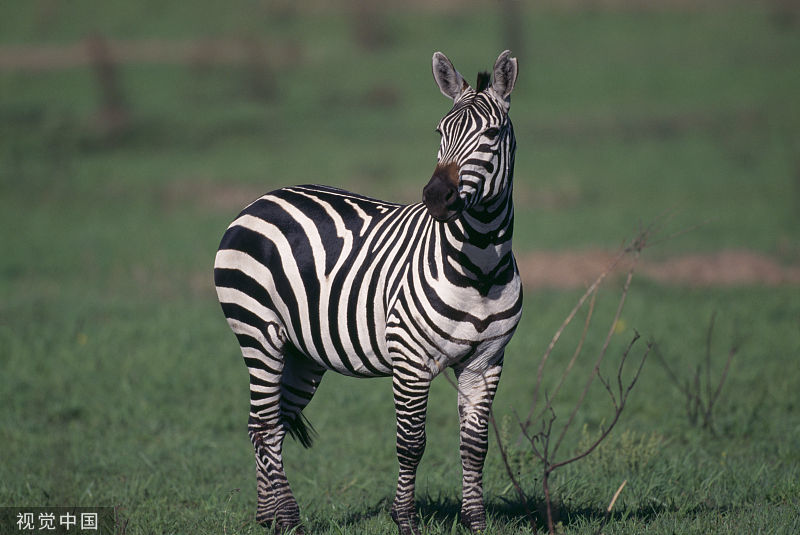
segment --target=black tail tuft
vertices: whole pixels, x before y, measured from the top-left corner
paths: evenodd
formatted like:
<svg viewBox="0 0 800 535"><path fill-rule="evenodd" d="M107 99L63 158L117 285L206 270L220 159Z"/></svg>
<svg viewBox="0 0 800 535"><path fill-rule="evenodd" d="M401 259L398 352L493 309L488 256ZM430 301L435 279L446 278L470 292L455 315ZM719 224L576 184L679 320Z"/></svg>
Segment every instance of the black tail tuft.
<svg viewBox="0 0 800 535"><path fill-rule="evenodd" d="M304 448L310 448L313 444L313 440L317 434L315 430L307 418L301 412L295 417L293 419L285 418L285 423L289 433L295 440L299 441Z"/></svg>

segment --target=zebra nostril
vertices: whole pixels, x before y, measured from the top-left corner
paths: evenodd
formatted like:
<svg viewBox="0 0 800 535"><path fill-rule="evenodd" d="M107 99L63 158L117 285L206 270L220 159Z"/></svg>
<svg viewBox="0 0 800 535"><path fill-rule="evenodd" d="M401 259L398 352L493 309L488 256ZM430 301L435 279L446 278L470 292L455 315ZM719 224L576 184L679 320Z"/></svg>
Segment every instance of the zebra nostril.
<svg viewBox="0 0 800 535"><path fill-rule="evenodd" d="M449 188L445 194L444 199L446 206L450 206L456 202L458 197L457 190L454 188Z"/></svg>

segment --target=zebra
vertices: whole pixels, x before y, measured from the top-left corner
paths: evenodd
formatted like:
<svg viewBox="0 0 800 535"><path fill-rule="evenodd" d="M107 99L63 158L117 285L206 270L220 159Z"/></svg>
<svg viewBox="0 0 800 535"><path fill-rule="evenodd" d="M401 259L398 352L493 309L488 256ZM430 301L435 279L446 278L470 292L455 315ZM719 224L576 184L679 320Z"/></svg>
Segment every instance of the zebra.
<svg viewBox="0 0 800 535"><path fill-rule="evenodd" d="M392 377L397 432L395 444L400 471L390 515L402 535L419 534L414 501L416 471L426 445L425 425L427 398L432 379L449 367L456 377L463 481L460 520L472 533L486 530L482 475L487 449L489 413L501 372L505 347L516 328L522 312L522 290L517 266L511 249L513 229L512 185L516 139L507 113L518 72L516 59L506 50L496 60L492 74L481 72L473 90L445 55L437 51L432 58L433 77L442 93L453 101L453 107L440 121L436 130L441 136L436 167L422 194L422 203L404 205L381 201L327 186L309 185L282 188L262 196L246 207L226 230L215 258L214 282L225 317L238 340L250 377L249 435L254 447L257 469L257 521L276 530L301 532L299 509L284 472L281 447L287 433L309 448L314 431L302 415L328 370L355 377Z"/></svg>

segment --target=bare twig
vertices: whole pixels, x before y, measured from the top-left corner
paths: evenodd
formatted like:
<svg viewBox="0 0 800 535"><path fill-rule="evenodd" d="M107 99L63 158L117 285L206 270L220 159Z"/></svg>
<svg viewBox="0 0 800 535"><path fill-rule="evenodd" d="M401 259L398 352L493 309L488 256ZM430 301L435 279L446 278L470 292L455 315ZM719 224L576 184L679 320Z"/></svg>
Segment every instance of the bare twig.
<svg viewBox="0 0 800 535"><path fill-rule="evenodd" d="M645 361L652 348L652 343L649 343L640 361L638 368L630 382L625 389L620 381L619 387L620 393L619 403L615 403L615 412L610 423L602 431L597 440L581 452L568 459L550 464L550 471L582 459L593 452L596 448L609 434L618 421L625 406L629 394L633 387L637 382ZM625 356L618 370L618 377L621 373L627 353L631 348L639 336L637 333L625 352ZM614 396L609 388L608 390L613 400ZM553 454L555 454L554 448Z"/></svg>
<svg viewBox="0 0 800 535"><path fill-rule="evenodd" d="M115 535L126 535L129 519L123 517L120 512L124 508L116 504L113 509L114 519L114 527Z"/></svg>
<svg viewBox="0 0 800 535"><path fill-rule="evenodd" d="M650 243L649 246L655 246L683 235L703 227L721 218L718 216L713 216L715 217L710 217L696 224L677 231L665 236L664 237Z"/></svg>
<svg viewBox="0 0 800 535"><path fill-rule="evenodd" d="M683 394L686 400L686 412L690 425L695 426L699 424L704 428L715 434L713 414L714 408L728 375L733 356L738 352L738 343L734 343L729 350L725 364L718 380L714 386L711 373L712 361L712 347L713 333L716 322L716 311L710 317L705 343L705 351L703 360L697 365L691 378L682 381L669 365L658 347L655 348L655 354L671 381Z"/></svg>
<svg viewBox="0 0 800 535"><path fill-rule="evenodd" d="M570 361L562 374L560 379L550 398L555 398L558 394L567 377L571 371L577 358L581 354L591 320L594 309L597 293L597 287L592 294L588 312L584 324L583 330L577 346ZM542 416L545 410L547 410L548 406L544 406L546 407L534 418L538 419Z"/></svg>
<svg viewBox="0 0 800 535"><path fill-rule="evenodd" d="M660 347L657 343L654 347L654 354L663 367L667 373L670 380L678 389L685 393L686 389L682 384L680 380L669 365L668 365L661 352Z"/></svg>
<svg viewBox="0 0 800 535"><path fill-rule="evenodd" d="M524 424L525 430L529 427L534 417L539 397L539 393L543 378L543 371L546 363L552 351L560 339L563 332L572 321L577 313L583 306L587 298L596 294L599 287L605 279L616 267L619 263L629 252L626 248L618 253L608 266L595 280L584 293L562 323L552 338L540 362L537 372L537 378L534 388L532 405Z"/></svg>
<svg viewBox="0 0 800 535"><path fill-rule="evenodd" d="M635 254L635 260L628 273L618 305L615 315L591 373L578 400L575 405L556 443L553 453L555 455L560 446L578 411L582 404L594 379L599 373L600 366L605 356L616 326L621 314L625 302L639 254L638 249ZM631 345L639 338L637 333Z"/></svg>
<svg viewBox="0 0 800 535"><path fill-rule="evenodd" d="M738 347L732 346L728 353L727 359L715 391L713 395L709 398L706 413L706 419L710 424L711 418L711 413L716 402L720 394L722 388L726 380L733 357L738 351Z"/></svg>
<svg viewBox="0 0 800 535"><path fill-rule="evenodd" d="M501 439L497 424L492 410L490 408L489 417L489 421L493 429L504 466L507 474L511 480L517 494L518 498L522 503L526 513L526 517L533 531L536 532L536 524L528 503L528 499L516 477L514 475L508 459L506 451Z"/></svg>
<svg viewBox="0 0 800 535"><path fill-rule="evenodd" d="M607 515L611 515L610 514L617 500L623 489L627 483L627 480L624 480L613 496L613 497L607 509Z"/></svg>
<svg viewBox="0 0 800 535"><path fill-rule="evenodd" d="M611 264L584 293L551 340L539 364L532 405L525 421L518 420L522 435L526 438L535 457L542 461L542 486L544 494L548 530L551 534L555 533L550 484L550 476L556 469L577 461L592 453L609 434L619 420L629 395L639 378L645 361L653 347L653 342L648 343L634 374L627 384L623 379L623 372L632 347L640 337L637 332L623 353L618 367L615 389L600 373L601 365L605 358L622 313L641 251L648 246L651 227L640 232L634 240L617 255ZM553 426L556 416L552 403L583 349L589 325L593 315L597 291L601 283L623 258L633 253L633 262L628 270L615 313L585 385L557 437L553 437ZM558 452L584 401L592 384L597 376L609 394L614 413L610 423L604 427L596 440L581 451L563 459L558 459ZM538 404L544 368L550 355L566 327L571 323L578 311L591 295L591 300L582 332L576 348L557 384L553 396L545 395L544 406L538 410ZM532 433L530 428L534 419L541 421L538 432Z"/></svg>
<svg viewBox="0 0 800 535"><path fill-rule="evenodd" d="M554 470L579 460L589 455L605 440L617 423L625 407L629 395L639 378L645 361L653 347L653 342L649 343L631 380L626 385L623 379L624 368L631 350L640 336L637 331L623 353L617 371L617 393L612 388L610 382L599 375L599 362L606 353L607 342L601 352L601 356L592 371L591 378L598 376L610 396L614 410L614 414L609 424L603 428L597 439L586 448L569 458L556 460L557 453L563 439L573 420L577 410L582 404L591 381L588 382L568 421L563 427L554 447L551 448L552 427L556 417L552 404L552 398L546 398L545 409L550 411L550 417L540 419L541 425L540 430L534 434L530 434L529 429L524 423L518 420L521 432L527 438L533 453L542 463L542 484L545 500L548 529L550 533L554 533L554 524L552 510L552 500L549 485L550 476ZM620 308L618 307L613 324L619 319ZM510 471L508 464L505 468Z"/></svg>
<svg viewBox="0 0 800 535"><path fill-rule="evenodd" d="M622 483L614 494L611 501L608 506L606 512L599 528L595 533L596 535L600 534L610 518L611 512L615 504L623 489L627 483L627 479L622 482Z"/></svg>
<svg viewBox="0 0 800 535"><path fill-rule="evenodd" d="M542 475L542 484L545 497L545 503L549 533L555 534L552 510L552 503L549 485L549 479L552 472L559 468L582 459L590 454L605 440L619 420L627 401L628 396L636 383L641 372L644 363L652 347L652 343L649 344L641 359L636 371L630 382L625 386L622 381L622 371L627 355L639 336L638 332L626 350L618 370L618 378L619 398L615 397L608 382L603 380L609 393L614 401L615 410L611 422L602 431L596 440L582 451L569 458L554 462L557 446L550 452L549 448L553 422L555 418L554 412L550 419L543 423L542 431L533 436L526 435L534 449L537 442L544 445L537 455L543 462ZM562 434L559 439L563 438L564 429L568 428L568 422L562 430Z"/></svg>
<svg viewBox="0 0 800 535"><path fill-rule="evenodd" d="M594 282L583 294L554 335L541 359L537 373L537 377L534 389L532 406L525 421L524 426L527 429L533 418L539 398L539 392L543 378L543 371L550 354L559 340L564 330L572 321L574 317L583 305L588 297L594 294L599 286L608 274L624 256L626 253L620 253L611 264Z"/></svg>
<svg viewBox="0 0 800 535"><path fill-rule="evenodd" d="M706 354L705 352L706 375L707 399L710 400L712 396L711 375L711 352L712 338L716 317L716 311L714 311L711 316L707 333L706 342Z"/></svg>

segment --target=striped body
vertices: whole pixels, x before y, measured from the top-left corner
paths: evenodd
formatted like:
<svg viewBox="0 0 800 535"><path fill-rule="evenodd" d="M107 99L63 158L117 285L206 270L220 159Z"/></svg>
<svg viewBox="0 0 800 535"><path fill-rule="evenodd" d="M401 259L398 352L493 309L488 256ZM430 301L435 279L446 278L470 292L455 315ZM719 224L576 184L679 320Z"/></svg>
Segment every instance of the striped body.
<svg viewBox="0 0 800 535"><path fill-rule="evenodd" d="M250 376L251 403L249 429L256 452L259 501L257 519L280 530L299 525L299 512L283 471L281 448L286 432L310 446L310 436L301 414L327 370L358 377L392 376L397 420L397 448L400 471L392 515L402 534L417 532L413 500L416 469L425 447L425 412L430 381L449 366L458 376L463 480L462 522L475 532L485 528L481 476L486 451L488 412L500 375L505 346L520 319L522 299L520 280L511 248L513 221L511 185L515 144L506 104L496 87L477 92L462 83L451 111L438 125L442 137L437 168L423 195L424 203L409 205L393 204L322 186L294 186L270 192L246 207L225 232L215 262L215 284L227 321L238 339Z"/></svg>
<svg viewBox="0 0 800 535"><path fill-rule="evenodd" d="M234 328L252 329L262 323L273 325L270 344L288 343L327 370L358 377L391 376L401 347L413 346L433 373L477 355L491 354L507 343L520 313L519 282L513 257L504 245L489 244L483 252L492 269L491 273L462 273L459 263L460 250L449 245L464 231L462 221L442 225L429 216L422 204L403 206L379 201L322 186L299 186L275 191L255 201L233 222L221 244L215 266L220 299Z"/></svg>

